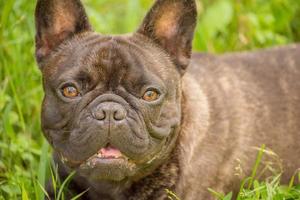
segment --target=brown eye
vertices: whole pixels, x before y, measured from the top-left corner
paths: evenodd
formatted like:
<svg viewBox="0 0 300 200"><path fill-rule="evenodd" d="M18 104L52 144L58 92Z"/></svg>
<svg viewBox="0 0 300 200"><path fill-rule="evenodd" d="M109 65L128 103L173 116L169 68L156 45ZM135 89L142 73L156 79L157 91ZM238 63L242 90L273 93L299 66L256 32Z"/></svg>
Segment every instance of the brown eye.
<svg viewBox="0 0 300 200"><path fill-rule="evenodd" d="M79 96L79 92L76 87L72 86L65 86L67 87L63 87L62 90L63 95L68 98L74 98L78 96Z"/></svg>
<svg viewBox="0 0 300 200"><path fill-rule="evenodd" d="M157 91L153 90L149 90L145 92L143 96L143 98L144 100L149 102L154 101L158 99L160 95Z"/></svg>

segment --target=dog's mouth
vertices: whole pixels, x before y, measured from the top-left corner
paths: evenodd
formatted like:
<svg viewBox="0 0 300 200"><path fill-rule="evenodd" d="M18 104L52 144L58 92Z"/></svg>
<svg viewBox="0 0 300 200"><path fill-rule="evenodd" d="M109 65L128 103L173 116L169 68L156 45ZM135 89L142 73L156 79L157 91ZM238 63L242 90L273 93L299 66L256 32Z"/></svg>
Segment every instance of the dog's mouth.
<svg viewBox="0 0 300 200"><path fill-rule="evenodd" d="M94 180L107 180L120 181L126 178L132 177L136 175L137 171L144 167L149 165L156 159L159 154L157 152L153 153L146 154L142 159L135 159L126 155L118 148L109 144L104 147L100 148L98 151L88 158L76 163L70 159L67 160L64 156L62 162L72 169L77 171L79 175L83 177L87 177Z"/></svg>
<svg viewBox="0 0 300 200"><path fill-rule="evenodd" d="M84 162L80 165L80 168L84 169L85 168L93 168L98 166L96 165L101 165L105 164L105 165L117 163L127 163L129 159L129 158L124 155L120 150L110 145L105 146L107 147L102 148L96 153L90 157Z"/></svg>
<svg viewBox="0 0 300 200"><path fill-rule="evenodd" d="M137 165L126 156L118 149L110 145L107 146L99 150L99 151L82 163L80 165L77 169L80 174L86 177L89 177L93 179L102 180L111 180L118 181L122 180L126 177L132 175L136 166Z"/></svg>
<svg viewBox="0 0 300 200"><path fill-rule="evenodd" d="M109 146L100 149L97 154L97 158L106 159L118 159L126 157L121 153L121 151L120 150L109 145Z"/></svg>

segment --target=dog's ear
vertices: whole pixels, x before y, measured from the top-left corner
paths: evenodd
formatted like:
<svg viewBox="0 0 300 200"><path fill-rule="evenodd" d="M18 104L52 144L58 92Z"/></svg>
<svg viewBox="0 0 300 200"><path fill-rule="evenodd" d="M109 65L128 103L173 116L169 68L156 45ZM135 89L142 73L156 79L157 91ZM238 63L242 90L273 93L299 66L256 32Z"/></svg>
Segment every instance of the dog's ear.
<svg viewBox="0 0 300 200"><path fill-rule="evenodd" d="M38 0L37 3L35 15L36 31L36 56L38 61L39 61L51 53L52 50L56 47L62 42L72 36L78 33L86 31L91 30L91 26L90 25L86 14L82 4L81 4L80 0Z"/></svg>
<svg viewBox="0 0 300 200"><path fill-rule="evenodd" d="M141 26L138 30L138 32L152 39L168 52L171 57L180 70L184 71L189 64L189 60L191 56L192 44L193 37L197 19L197 13L196 4L194 0L157 0L145 18Z"/></svg>

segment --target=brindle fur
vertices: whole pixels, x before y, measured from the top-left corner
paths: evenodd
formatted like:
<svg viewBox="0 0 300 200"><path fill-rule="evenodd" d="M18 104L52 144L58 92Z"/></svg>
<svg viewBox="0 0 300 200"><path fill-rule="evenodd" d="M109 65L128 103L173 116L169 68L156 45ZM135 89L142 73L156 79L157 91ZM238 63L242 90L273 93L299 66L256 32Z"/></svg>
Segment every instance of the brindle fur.
<svg viewBox="0 0 300 200"><path fill-rule="evenodd" d="M89 189L82 199L133 200L167 199L165 189L173 190L182 200L213 199L207 188L222 192L237 191L241 179L250 174L259 147L264 143L269 151L264 156L264 161L272 163L274 169L283 170L282 182L286 183L300 165L300 55L300 45L292 45L253 52L232 53L219 56L195 53L191 55L191 43L196 21L196 6L194 0L157 0L136 33L118 36L105 36L93 33L83 7L79 0L38 0L36 12L36 54L38 63L42 72L45 95L42 114L42 126L45 136L54 148L54 160L58 165L61 178L67 177L71 170L94 153L107 142L105 129L81 117L82 113L88 116L86 109L102 98L108 98L123 105L130 105L135 109L127 108L136 121L133 129L142 130L137 134L142 140L132 136L131 129L126 126L113 129L110 140L133 159L140 162L136 171L127 178L116 174L108 180L97 180L77 173L69 188L76 194ZM62 102L55 91L62 80L70 78L79 83L86 93L80 102ZM164 99L159 105L153 106L143 104L132 96L138 96L144 85L157 84L164 84L166 92ZM140 148L133 148L133 144L140 144ZM62 163L62 155L69 159ZM118 172L118 168L104 170ZM98 128L104 129L98 136ZM152 147L147 148L152 141ZM150 164L145 164L153 158Z"/></svg>

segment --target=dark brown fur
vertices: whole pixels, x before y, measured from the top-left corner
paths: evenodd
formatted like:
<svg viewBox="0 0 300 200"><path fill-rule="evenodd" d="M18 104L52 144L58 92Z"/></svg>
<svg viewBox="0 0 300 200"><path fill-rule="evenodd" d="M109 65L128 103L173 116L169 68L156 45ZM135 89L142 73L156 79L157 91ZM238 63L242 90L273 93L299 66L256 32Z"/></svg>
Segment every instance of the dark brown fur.
<svg viewBox="0 0 300 200"><path fill-rule="evenodd" d="M272 164L273 169L283 173L282 182L286 183L300 165L300 56L300 45L294 45L259 51L227 54L220 56L191 53L191 46L196 20L196 6L194 0L157 0L144 20L137 32L131 35L109 36L100 35L93 32L83 8L79 0L38 0L36 14L36 52L37 60L42 72L45 93L42 116L42 126L44 133L54 150L54 159L59 168L60 177L65 179L72 170L78 171L69 188L76 194L89 189L82 199L135 200L167 199L166 189L172 190L183 200L213 199L207 188L222 192L237 191L242 178L249 175L253 166L258 149L265 143L268 151L264 154L264 161ZM131 159L131 163L107 166L99 166L101 170L93 169L82 170L79 166L107 143L111 144ZM98 106L111 102L120 106L129 114L128 123L109 122L109 126L95 120L91 114ZM62 82L71 81L81 87L82 97L72 100L61 97L59 88ZM139 97L147 86L159 87L164 95L160 101L152 104L144 103Z"/></svg>

